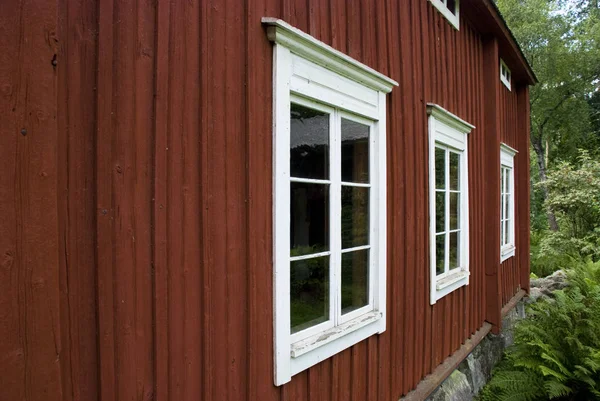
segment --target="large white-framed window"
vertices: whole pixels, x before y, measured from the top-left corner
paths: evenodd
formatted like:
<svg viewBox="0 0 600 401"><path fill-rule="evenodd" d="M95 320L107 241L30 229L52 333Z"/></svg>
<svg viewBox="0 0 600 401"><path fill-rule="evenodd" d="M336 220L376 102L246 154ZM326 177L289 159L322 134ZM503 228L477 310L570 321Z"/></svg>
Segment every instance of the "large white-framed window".
<svg viewBox="0 0 600 401"><path fill-rule="evenodd" d="M501 246L500 253L502 262L515 255L516 251L515 230L515 199L514 194L515 190L514 181L514 156L519 152L502 142L500 156L500 204L501 208L500 213L500 230Z"/></svg>
<svg viewBox="0 0 600 401"><path fill-rule="evenodd" d="M431 290L430 303L434 304L440 299L455 290L469 284L469 204L468 171L468 135L475 127L437 105L428 103L429 154L430 218L430 263Z"/></svg>
<svg viewBox="0 0 600 401"><path fill-rule="evenodd" d="M450 23L454 28L458 30L460 23L459 6L460 0L429 0L433 6L437 8L441 13Z"/></svg>
<svg viewBox="0 0 600 401"><path fill-rule="evenodd" d="M509 91L511 91L511 72L505 62L501 59L500 62L500 79L502 83L506 86Z"/></svg>
<svg viewBox="0 0 600 401"><path fill-rule="evenodd" d="M397 83L389 78L341 53L279 19L263 18L268 38L274 42L273 115L273 137L274 303L274 385L280 385L290 381L292 376L372 335L386 331L386 96Z"/></svg>

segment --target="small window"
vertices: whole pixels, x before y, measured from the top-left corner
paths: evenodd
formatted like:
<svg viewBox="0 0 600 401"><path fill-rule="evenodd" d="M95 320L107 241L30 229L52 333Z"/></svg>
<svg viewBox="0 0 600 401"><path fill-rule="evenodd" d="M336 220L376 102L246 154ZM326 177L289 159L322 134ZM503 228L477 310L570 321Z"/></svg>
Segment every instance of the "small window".
<svg viewBox="0 0 600 401"><path fill-rule="evenodd" d="M469 212L468 189L468 134L474 127L438 106L429 104L428 108L429 120L429 154L430 212L431 304L453 291L469 283Z"/></svg>
<svg viewBox="0 0 600 401"><path fill-rule="evenodd" d="M290 381L292 376L345 349L375 334L385 331L386 283L386 95L397 83L278 19L263 18L269 39L274 42L273 123L274 247L274 328L275 384L280 385Z"/></svg>
<svg viewBox="0 0 600 401"><path fill-rule="evenodd" d="M501 155L500 195L500 204L501 208L500 213L501 262L515 255L516 250L515 231L514 196L514 157L517 151L505 144L501 144Z"/></svg>
<svg viewBox="0 0 600 401"><path fill-rule="evenodd" d="M437 8L448 21L458 30L459 28L459 0L430 0L433 6Z"/></svg>
<svg viewBox="0 0 600 401"><path fill-rule="evenodd" d="M511 90L511 72L506 65L502 59L500 62L500 76L501 82L509 89L507 90Z"/></svg>

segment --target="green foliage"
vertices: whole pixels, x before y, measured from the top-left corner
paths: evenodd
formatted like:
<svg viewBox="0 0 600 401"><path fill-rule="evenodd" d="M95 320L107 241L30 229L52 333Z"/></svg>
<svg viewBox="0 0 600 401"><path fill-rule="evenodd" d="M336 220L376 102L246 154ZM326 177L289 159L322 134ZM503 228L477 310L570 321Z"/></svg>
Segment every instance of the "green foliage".
<svg viewBox="0 0 600 401"><path fill-rule="evenodd" d="M589 256L596 260L600 260L600 160L592 159L587 151L581 151L578 160L578 164L567 162L560 162L549 174L545 184L549 190L549 195L546 201L546 207L550 208L555 212L561 228L558 232L549 233L540 241L539 248L540 253L549 257L560 258L566 255L572 257Z"/></svg>
<svg viewBox="0 0 600 401"><path fill-rule="evenodd" d="M578 266L568 273L570 286L566 289L554 292L554 299L540 301L532 305L528 311L529 318L520 322L515 329L515 344L508 349L504 359L495 371L492 379L482 392L481 399L485 401L530 401L554 399L559 400L600 400L600 263L587 262Z"/></svg>

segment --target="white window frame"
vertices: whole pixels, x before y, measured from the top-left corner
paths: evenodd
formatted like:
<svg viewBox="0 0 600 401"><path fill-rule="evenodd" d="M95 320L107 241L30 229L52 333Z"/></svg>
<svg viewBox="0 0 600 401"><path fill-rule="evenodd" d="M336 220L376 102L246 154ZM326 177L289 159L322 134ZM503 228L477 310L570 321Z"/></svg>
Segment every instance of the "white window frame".
<svg viewBox="0 0 600 401"><path fill-rule="evenodd" d="M439 106L434 104L427 104L429 140L429 193L430 199L429 204L430 236L430 304L434 304L440 299L461 287L469 284L469 186L468 163L468 135L475 127ZM436 210L435 205L436 199L435 176L435 150L436 146L450 150L461 155L459 183L460 193L460 223L461 231L459 248L460 258L460 267L448 271L440 275L436 274ZM450 212L447 204L446 209L446 215ZM450 217L446 216L446 221Z"/></svg>
<svg viewBox="0 0 600 401"><path fill-rule="evenodd" d="M273 64L273 249L273 273L274 383L278 386L289 382L292 376L373 335L385 331L386 321L386 96L398 83L279 19L266 17L261 20L267 27L267 37L274 43ZM369 305L346 315L336 315L334 324L322 324L291 335L290 286L290 103L296 103L316 109L328 110L334 124L330 126L330 166L341 164L341 136L337 123L342 117L369 124L370 128L370 229L370 292ZM331 259L341 257L341 215L336 215L335 210L341 210L341 174L334 172L335 168L330 171L330 242ZM340 261L330 264L330 289L341 279ZM338 293L330 292L330 314L335 314L340 309Z"/></svg>
<svg viewBox="0 0 600 401"><path fill-rule="evenodd" d="M447 0L429 0L435 8L437 8L440 12L450 23L458 31L460 27L460 0L455 0L456 13L452 13L447 6Z"/></svg>
<svg viewBox="0 0 600 401"><path fill-rule="evenodd" d="M500 61L500 79L502 83L506 86L509 91L511 91L511 82L512 76L511 71L506 64L501 58Z"/></svg>
<svg viewBox="0 0 600 401"><path fill-rule="evenodd" d="M501 209L500 214L501 218L500 223L500 262L503 262L516 254L515 223L515 190L514 157L519 151L501 142L500 163L501 170L500 179L500 188L501 200L500 205ZM505 210L505 198L504 194L507 193L506 189L508 189L509 199L508 216L504 219L508 224L508 234L509 239L507 243L503 243L504 222L502 219L502 210ZM502 169L508 169L508 188L505 187L506 184L502 182Z"/></svg>

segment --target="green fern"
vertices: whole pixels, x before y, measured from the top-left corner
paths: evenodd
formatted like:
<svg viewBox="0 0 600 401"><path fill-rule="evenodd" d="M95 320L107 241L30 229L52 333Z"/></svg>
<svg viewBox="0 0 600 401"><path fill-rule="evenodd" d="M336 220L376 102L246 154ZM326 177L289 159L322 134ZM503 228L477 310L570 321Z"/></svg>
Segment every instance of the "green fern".
<svg viewBox="0 0 600 401"><path fill-rule="evenodd" d="M573 269L568 275L570 285L567 289L555 292L553 299L539 301L528 308L528 318L519 323L515 330L515 344L507 350L505 357L495 370L492 378L481 394L480 399L484 401L591 400L600 400L600 263L587 263Z"/></svg>

